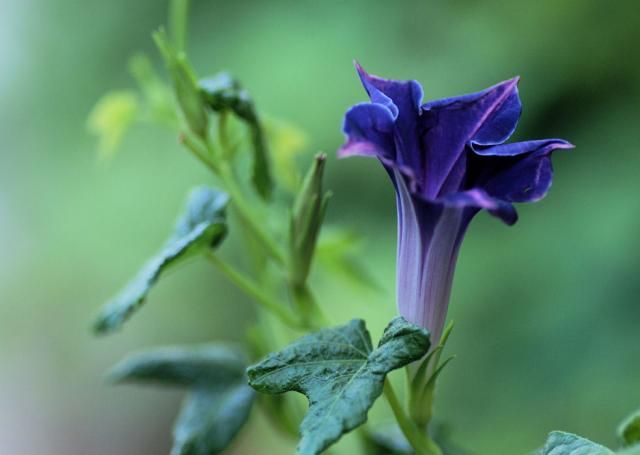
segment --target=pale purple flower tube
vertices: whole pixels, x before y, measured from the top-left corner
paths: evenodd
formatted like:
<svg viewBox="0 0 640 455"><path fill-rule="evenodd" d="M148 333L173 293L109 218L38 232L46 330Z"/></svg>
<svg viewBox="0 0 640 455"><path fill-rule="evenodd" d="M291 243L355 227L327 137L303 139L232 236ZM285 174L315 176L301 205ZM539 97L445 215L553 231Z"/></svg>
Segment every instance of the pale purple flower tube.
<svg viewBox="0 0 640 455"><path fill-rule="evenodd" d="M551 154L554 150L572 148L571 143L558 139L539 140L504 144L515 129L521 110L516 77L477 93L434 101L422 104L423 88L415 81L392 81L369 75L357 64L357 72L372 102L354 105L346 112L343 129L348 141L337 151L340 157L359 155L375 157L380 160L390 176L396 190L398 218L397 301L400 314L408 320L430 330L433 345L439 341L445 322L456 260L465 231L474 215L483 209L510 225L517 221L517 214L512 202L535 202L545 196L552 182Z"/></svg>

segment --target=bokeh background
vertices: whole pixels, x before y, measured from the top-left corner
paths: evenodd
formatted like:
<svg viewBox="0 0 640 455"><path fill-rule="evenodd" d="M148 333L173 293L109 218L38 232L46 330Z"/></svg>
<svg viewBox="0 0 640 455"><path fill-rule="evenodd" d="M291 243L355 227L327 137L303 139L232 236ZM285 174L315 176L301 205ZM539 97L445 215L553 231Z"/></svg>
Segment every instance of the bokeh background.
<svg viewBox="0 0 640 455"><path fill-rule="evenodd" d="M263 112L292 121L308 134L307 156L320 148L332 154L342 141L340 126L344 108L365 98L351 64L355 57L373 74L421 80L429 99L478 90L519 73L524 112L516 138L563 137L578 145L574 151L555 155L556 179L547 199L533 206L520 206L521 221L511 229L482 213L472 225L460 255L450 314L458 322L448 349L458 357L445 371L437 396L437 417L451 424L454 438L477 454L518 455L534 449L553 428L579 433L605 444L616 445L614 429L623 416L640 406L640 345L638 341L640 279L640 153L638 149L640 82L640 17L635 0L441 1L193 1L189 51L200 75L227 69L240 76ZM166 4L158 1L0 0L0 245L0 453L18 455L136 455L169 453L171 425L181 394L164 390L106 386L101 375L127 352L157 345L195 343L215 339L239 340L253 316L251 303L203 263L195 262L164 279L154 291L148 306L117 335L96 340L87 329L98 308L164 240L190 186L211 181L209 175L177 145L174 133L141 124L125 137L118 155L108 163L97 158L94 138L87 133L86 119L96 100L108 89L133 87L126 63L136 50L156 57L149 34L166 20ZM345 226L365 236L361 256L384 291L355 290L341 282L315 277L316 289L337 323L359 315L371 320L374 338L394 312L395 211L392 188L375 160L337 161L331 158L327 181L333 192L328 223ZM293 453L293 445L279 442L263 419L256 418L231 453Z"/></svg>

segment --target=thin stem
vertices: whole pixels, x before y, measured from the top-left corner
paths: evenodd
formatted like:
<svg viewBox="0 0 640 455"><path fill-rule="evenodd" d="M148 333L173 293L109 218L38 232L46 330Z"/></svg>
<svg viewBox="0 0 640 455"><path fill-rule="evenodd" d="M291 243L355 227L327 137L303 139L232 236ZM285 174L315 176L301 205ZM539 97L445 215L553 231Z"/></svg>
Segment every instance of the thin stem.
<svg viewBox="0 0 640 455"><path fill-rule="evenodd" d="M254 219L252 209L243 196L230 169L222 162L218 174L220 178L231 198L238 214L244 222L254 234L272 258L280 264L285 264L285 257L279 246L264 230L260 224Z"/></svg>
<svg viewBox="0 0 640 455"><path fill-rule="evenodd" d="M417 455L442 455L441 451L434 442L430 440L426 434L422 434L406 414L389 380L386 380L384 386L384 393L396 419L399 426L405 437L414 450Z"/></svg>
<svg viewBox="0 0 640 455"><path fill-rule="evenodd" d="M218 162L212 159L215 155L212 145L208 141L205 145L201 143L189 134L182 134L180 140L203 164L219 177L230 196L237 212L241 219L245 223L272 258L280 264L285 264L285 259L284 255L277 244L262 228L252 215L252 210L250 206L246 201L230 169L225 163Z"/></svg>
<svg viewBox="0 0 640 455"><path fill-rule="evenodd" d="M218 269L222 273L241 290L251 297L264 308L271 312L280 319L283 323L292 328L297 329L301 329L301 324L294 315L279 304L270 297L264 294L256 284L251 280L225 262L212 252L208 250L207 257Z"/></svg>
<svg viewBox="0 0 640 455"><path fill-rule="evenodd" d="M171 35L172 35L173 44L178 52L184 52L186 48L187 24L189 5L189 0L172 0L170 4L169 18Z"/></svg>
<svg viewBox="0 0 640 455"><path fill-rule="evenodd" d="M219 171L218 166L213 162L209 155L209 151L196 139L190 134L186 133L181 133L179 137L179 141L203 164L211 171L216 175Z"/></svg>

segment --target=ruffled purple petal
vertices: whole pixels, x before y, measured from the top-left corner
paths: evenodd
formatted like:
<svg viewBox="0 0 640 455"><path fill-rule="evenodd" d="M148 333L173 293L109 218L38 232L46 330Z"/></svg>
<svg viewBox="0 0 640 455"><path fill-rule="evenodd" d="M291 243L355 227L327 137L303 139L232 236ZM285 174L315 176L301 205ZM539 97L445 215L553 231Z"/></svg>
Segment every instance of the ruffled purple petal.
<svg viewBox="0 0 640 455"><path fill-rule="evenodd" d="M338 157L344 157L358 155L379 157L391 161L395 160L395 152L393 135L394 127L394 118L388 108L380 104L362 103L354 106L348 110L344 118L343 131L347 137L347 141L338 151Z"/></svg>
<svg viewBox="0 0 640 455"><path fill-rule="evenodd" d="M514 156L526 153L530 153L547 147L551 151L558 149L569 149L574 148L574 145L562 139L547 139L545 140L538 140L519 142L497 145L489 147L473 147L473 151L478 155L485 156Z"/></svg>
<svg viewBox="0 0 640 455"><path fill-rule="evenodd" d="M488 155L476 157L473 161L478 174L473 186L481 187L492 197L509 202L534 202L543 198L552 184L553 171L551 161L551 154L554 150L574 148L572 144L561 140L554 139L550 140L530 141L493 147L484 151Z"/></svg>
<svg viewBox="0 0 640 455"><path fill-rule="evenodd" d="M395 117L401 118L419 114L423 95L423 91L421 86L418 82L413 80L401 81L389 80L368 74L359 63L355 62L355 66L362 83L372 102L382 104L388 107Z"/></svg>
<svg viewBox="0 0 640 455"><path fill-rule="evenodd" d="M429 155L423 169L424 195L431 198L437 197L445 191L450 191L459 181L464 166L460 165L461 156L464 154L466 147L474 143L480 145L497 144L502 142L510 136L515 128L520 114L520 103L517 90L518 79L514 78L477 93L425 103L420 121L423 132L421 136L421 150ZM443 188L446 181L451 182ZM449 175L453 172L454 176Z"/></svg>
<svg viewBox="0 0 640 455"><path fill-rule="evenodd" d="M426 158L419 148L418 138L418 120L420 115L423 90L419 83L413 80L401 81L388 80L369 74L356 62L355 66L364 87L370 97L372 103L384 106L391 112L395 119L394 147L395 151L394 161L399 168L412 169L412 175L421 176L422 172L418 171L424 167ZM413 187L417 185L414 180Z"/></svg>

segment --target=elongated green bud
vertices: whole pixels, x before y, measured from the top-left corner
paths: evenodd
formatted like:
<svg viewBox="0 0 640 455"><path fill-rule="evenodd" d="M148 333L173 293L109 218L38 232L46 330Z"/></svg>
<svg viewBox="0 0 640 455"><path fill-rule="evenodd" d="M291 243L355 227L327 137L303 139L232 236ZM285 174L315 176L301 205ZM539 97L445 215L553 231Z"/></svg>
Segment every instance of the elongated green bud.
<svg viewBox="0 0 640 455"><path fill-rule="evenodd" d="M165 31L161 29L152 36L163 57L172 81L177 100L185 120L191 131L198 136L203 139L207 136L208 126L208 119L205 102L200 91L193 71L184 53L175 50L168 39Z"/></svg>
<svg viewBox="0 0 640 455"><path fill-rule="evenodd" d="M330 193L324 192L322 182L326 158L326 154L317 154L304 180L300 191L294 202L290 227L290 278L293 286L303 286L309 273L318 236L324 217Z"/></svg>

